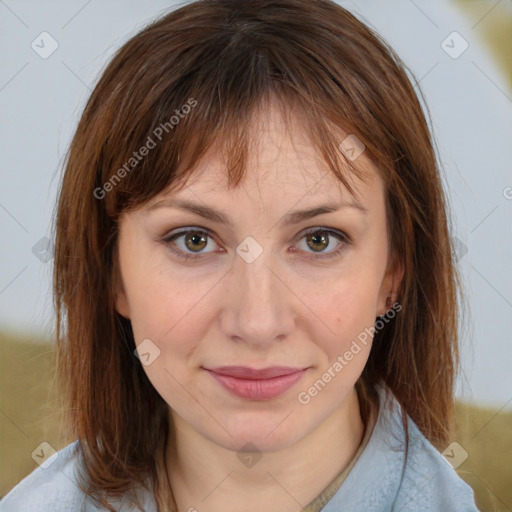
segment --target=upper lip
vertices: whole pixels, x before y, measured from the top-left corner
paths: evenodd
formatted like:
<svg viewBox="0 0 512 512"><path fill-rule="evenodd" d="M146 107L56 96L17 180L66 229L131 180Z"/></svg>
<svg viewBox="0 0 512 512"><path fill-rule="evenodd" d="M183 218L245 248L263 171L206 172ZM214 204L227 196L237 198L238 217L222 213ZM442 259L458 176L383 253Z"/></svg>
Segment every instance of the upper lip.
<svg viewBox="0 0 512 512"><path fill-rule="evenodd" d="M289 367L283 366L276 366L259 369L255 369L243 366L226 366L222 367L206 368L205 369L218 374L237 378L257 380L275 378L275 377L284 376L299 372L304 370L304 368Z"/></svg>

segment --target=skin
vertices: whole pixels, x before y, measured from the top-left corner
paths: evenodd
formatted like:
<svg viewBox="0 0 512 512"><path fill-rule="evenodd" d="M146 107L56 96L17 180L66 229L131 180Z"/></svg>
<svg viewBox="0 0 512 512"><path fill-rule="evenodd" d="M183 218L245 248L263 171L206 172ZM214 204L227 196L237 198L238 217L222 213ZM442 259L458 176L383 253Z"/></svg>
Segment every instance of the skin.
<svg viewBox="0 0 512 512"><path fill-rule="evenodd" d="M306 405L299 403L298 394L309 389L350 346L353 340L387 310L385 300L396 291L401 275L387 270L388 256L384 185L364 152L356 162L367 174L366 182L353 178L358 200L367 212L349 206L293 224L278 224L286 213L332 202L355 200L332 174L301 128L305 123L296 112L291 134L278 109L271 105L260 110L252 128L255 144L249 158L247 178L237 190L227 190L221 153L212 149L198 165L183 189L163 191L141 209L121 215L118 243L120 276L116 296L117 311L130 320L137 345L148 338L161 352L144 370L155 388L168 404L176 441L169 444L166 454L169 478L179 510L204 512L221 510L270 511L298 511L315 498L350 462L365 433L354 386L368 358L372 340ZM230 394L202 368L238 364L259 369L270 366L290 366L308 368L300 381L279 397L269 400L247 400ZM221 211L233 221L231 227L176 208L151 206L164 199L186 199ZM250 264L237 254L235 249L250 235L264 251ZM211 231L206 244L191 241L184 235L170 243L161 238L187 228ZM351 240L349 244L329 234L326 242L307 239L307 228L327 228L347 233ZM241 456L251 442L262 456L254 464ZM194 255L194 247L201 258L187 261L172 253L171 246ZM347 136L340 130L340 142Z"/></svg>

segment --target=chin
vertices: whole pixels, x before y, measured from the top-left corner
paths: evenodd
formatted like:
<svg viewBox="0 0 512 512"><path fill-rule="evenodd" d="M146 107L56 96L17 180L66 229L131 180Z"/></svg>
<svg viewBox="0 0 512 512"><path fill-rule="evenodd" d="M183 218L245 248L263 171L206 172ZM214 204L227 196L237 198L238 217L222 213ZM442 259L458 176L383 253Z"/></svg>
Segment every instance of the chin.
<svg viewBox="0 0 512 512"><path fill-rule="evenodd" d="M283 450L294 444L307 435L309 431L314 429L316 425L312 425L309 430L306 423L292 407L282 411L269 413L268 411L228 413L224 418L230 417L230 421L222 423L226 430L217 427L208 432L200 431L204 436L209 438L218 445L237 452L244 451L250 451L253 444L260 452L271 452Z"/></svg>

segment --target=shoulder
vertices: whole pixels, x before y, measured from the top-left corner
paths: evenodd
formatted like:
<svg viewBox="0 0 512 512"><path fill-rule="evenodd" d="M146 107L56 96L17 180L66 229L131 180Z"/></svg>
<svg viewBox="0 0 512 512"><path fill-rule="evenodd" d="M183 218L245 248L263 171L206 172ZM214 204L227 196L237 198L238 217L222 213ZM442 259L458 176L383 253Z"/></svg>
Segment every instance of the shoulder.
<svg viewBox="0 0 512 512"><path fill-rule="evenodd" d="M465 512L474 512L478 510L475 504L473 491L470 486L463 481L445 458L429 441L420 431L416 424L408 417L409 425L408 429L410 438L409 451L404 468L403 474L395 506L397 510L417 512L435 510L445 510Z"/></svg>
<svg viewBox="0 0 512 512"><path fill-rule="evenodd" d="M471 487L462 480L448 462L421 432L412 419L407 415L407 430L409 437L409 448L406 458L405 447L406 436L401 408L393 394L381 387L379 391L379 409L377 419L367 445L343 483L331 500L321 512L337 512L341 510L350 510L356 512L445 512L478 512Z"/></svg>
<svg viewBox="0 0 512 512"><path fill-rule="evenodd" d="M53 455L15 486L0 502L0 512L13 512L22 510L26 512L55 512L75 510L81 510L85 502L85 494L79 487L77 477L77 458L78 442L75 441Z"/></svg>
<svg viewBox="0 0 512 512"><path fill-rule="evenodd" d="M100 510L97 505L80 486L83 477L84 469L80 455L79 442L75 441L53 455L20 482L4 497L0 501L0 512L91 512ZM132 512L138 509L130 499L117 498L108 501L117 510L121 512ZM137 491L141 503L148 512L156 509L153 495L146 490L141 488Z"/></svg>

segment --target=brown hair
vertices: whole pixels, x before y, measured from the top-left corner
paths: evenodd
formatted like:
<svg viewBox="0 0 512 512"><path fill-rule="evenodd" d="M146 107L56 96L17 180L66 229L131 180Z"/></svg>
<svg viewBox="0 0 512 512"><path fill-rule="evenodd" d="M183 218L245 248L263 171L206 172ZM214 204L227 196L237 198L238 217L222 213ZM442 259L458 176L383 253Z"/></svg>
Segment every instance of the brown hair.
<svg viewBox="0 0 512 512"><path fill-rule="evenodd" d="M214 141L222 141L227 154L229 186L237 186L243 179L248 148L248 127L251 114L268 98L277 98L283 106L299 108L306 114L310 136L334 174L351 190L346 178L347 163L355 174L359 170L343 157L334 125L362 140L385 185L391 264L402 264L404 274L397 297L404 310L376 334L369 359L357 385L364 420L378 382L383 381L427 438L439 448L447 441L453 422L453 386L457 363L457 279L442 184L432 141L422 108L402 61L380 37L343 8L330 0L200 0L173 11L146 27L119 49L101 76L85 108L68 153L57 206L55 225L54 297L57 317L58 369L69 403L70 419L84 459L89 492L117 495L151 479L162 512L161 448L169 429L167 406L150 383L133 352L135 345L129 321L116 313L114 290L118 273L116 253L119 215L141 206L165 188L186 178ZM150 138L155 144L143 159L129 160Z"/></svg>

